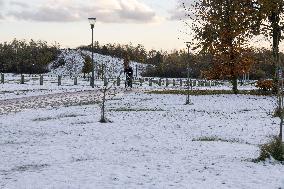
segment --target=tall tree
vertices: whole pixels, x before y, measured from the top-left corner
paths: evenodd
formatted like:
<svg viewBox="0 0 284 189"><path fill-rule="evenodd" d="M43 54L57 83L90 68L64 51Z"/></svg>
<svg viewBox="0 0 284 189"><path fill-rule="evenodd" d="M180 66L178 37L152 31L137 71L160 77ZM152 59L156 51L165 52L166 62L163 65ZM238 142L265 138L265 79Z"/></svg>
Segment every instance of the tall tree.
<svg viewBox="0 0 284 189"><path fill-rule="evenodd" d="M255 4L254 9L259 10L259 20L261 20L259 25L261 33L267 37L272 38L273 63L273 68L275 72L273 79L274 80L273 91L278 97L278 109L281 121L280 122L280 127L279 138L282 143L283 122L284 118L283 111L283 95L281 90L280 92L280 77L283 77L280 75L281 69L280 62L279 45L283 38L282 33L284 29L284 0L257 0L253 3Z"/></svg>
<svg viewBox="0 0 284 189"><path fill-rule="evenodd" d="M282 33L284 29L284 24L283 20L284 12L284 1L282 0L256 0L254 8L258 10L259 14L258 18L261 19L260 26L259 24L261 34L262 34L269 38L272 38L273 63L273 69L275 70L275 74L273 78L274 82L274 88L273 90L275 94L278 92L278 72L280 68L279 61L279 44L283 38Z"/></svg>
<svg viewBox="0 0 284 189"><path fill-rule="evenodd" d="M200 48L201 51L213 55L212 62L212 72L220 78L227 78L231 80L233 87L232 89L236 95L238 92L238 86L237 81L239 76L247 67L240 66L246 63L252 63L248 56L244 56L248 50L247 39L253 35L253 27L256 23L256 17L257 15L255 10L250 8L252 5L251 0L196 0L194 4L188 8L184 2L183 5L184 9L188 12L188 16L191 17L192 24L188 24L194 32L195 38L198 42L194 44L196 48Z"/></svg>

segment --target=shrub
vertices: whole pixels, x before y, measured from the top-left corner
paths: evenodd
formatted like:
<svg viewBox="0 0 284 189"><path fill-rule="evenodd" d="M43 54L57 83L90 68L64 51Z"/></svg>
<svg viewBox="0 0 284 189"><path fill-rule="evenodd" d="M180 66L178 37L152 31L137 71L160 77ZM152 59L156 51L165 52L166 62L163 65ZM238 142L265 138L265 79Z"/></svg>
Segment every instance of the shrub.
<svg viewBox="0 0 284 189"><path fill-rule="evenodd" d="M266 73L264 70L259 69L258 71L257 69L253 75L256 80L260 80L266 78L267 78Z"/></svg>
<svg viewBox="0 0 284 189"><path fill-rule="evenodd" d="M265 92L270 91L271 91L271 90L273 87L273 81L271 80L259 80L258 82L257 80L256 87Z"/></svg>
<svg viewBox="0 0 284 189"><path fill-rule="evenodd" d="M256 160L260 161L264 161L268 158L270 159L271 157L275 159L276 160L280 161L284 161L284 146L282 142L279 137L274 137L271 141L261 146L260 151L260 155L258 159Z"/></svg>
<svg viewBox="0 0 284 189"><path fill-rule="evenodd" d="M274 112L273 116L275 117L279 117L280 119L281 113L283 114L284 113L284 109L278 107L274 110ZM280 110L282 109L282 111Z"/></svg>

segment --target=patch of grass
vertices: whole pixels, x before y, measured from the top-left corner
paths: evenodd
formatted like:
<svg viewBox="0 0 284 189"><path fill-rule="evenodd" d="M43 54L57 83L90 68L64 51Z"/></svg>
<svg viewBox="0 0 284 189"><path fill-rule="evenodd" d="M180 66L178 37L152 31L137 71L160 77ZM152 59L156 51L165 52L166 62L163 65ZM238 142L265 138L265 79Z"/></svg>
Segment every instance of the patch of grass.
<svg viewBox="0 0 284 189"><path fill-rule="evenodd" d="M90 121L79 121L81 122L70 123L73 125L84 125L94 123Z"/></svg>
<svg viewBox="0 0 284 189"><path fill-rule="evenodd" d="M32 164L28 165L18 166L10 170L13 172L15 171L19 172L32 171L37 171L49 166L48 164Z"/></svg>
<svg viewBox="0 0 284 189"><path fill-rule="evenodd" d="M77 105L81 106L88 105L98 104L101 102L97 100L92 100L94 101L81 101L80 103L73 105L75 106L79 106Z"/></svg>
<svg viewBox="0 0 284 189"><path fill-rule="evenodd" d="M51 117L41 117L43 118L38 118L31 120L34 121L46 121L55 119L57 118Z"/></svg>
<svg viewBox="0 0 284 189"><path fill-rule="evenodd" d="M11 93L14 93L14 91L0 91L0 94L4 94L9 93L7 94Z"/></svg>
<svg viewBox="0 0 284 189"><path fill-rule="evenodd" d="M282 115L284 113L284 109L281 110L281 108L277 107L274 111L272 116L275 117L279 117L280 119L281 113L282 111Z"/></svg>
<svg viewBox="0 0 284 189"><path fill-rule="evenodd" d="M229 94L233 94L235 93L231 90L190 90L189 93L191 95L214 95ZM188 91L186 90L160 90L158 91L150 91L146 93L151 94L172 94L183 95L187 95ZM239 89L238 94L249 95L263 95L267 96L268 95L273 95L269 92L263 92L259 90L240 90Z"/></svg>
<svg viewBox="0 0 284 189"><path fill-rule="evenodd" d="M243 143L241 142L237 139L225 139L219 138L216 136L204 136L206 137L201 137L196 139L192 139L192 141L201 141L205 142L216 141L226 142L233 143Z"/></svg>
<svg viewBox="0 0 284 189"><path fill-rule="evenodd" d="M109 111L125 112L129 112L133 111L136 112L140 112L155 111L165 111L161 109L151 109L143 108L137 109L131 108L121 107L123 108L111 109Z"/></svg>
<svg viewBox="0 0 284 189"><path fill-rule="evenodd" d="M280 138L275 136L275 137L272 138L268 143L261 145L260 150L260 156L256 159L254 160L255 162L264 161L267 159L271 159L272 158L279 161L284 161L284 145L281 141Z"/></svg>
<svg viewBox="0 0 284 189"><path fill-rule="evenodd" d="M45 121L58 119L63 118L73 118L81 116L85 116L86 115L72 114L61 114L56 117L45 117L33 119L32 121Z"/></svg>
<svg viewBox="0 0 284 189"><path fill-rule="evenodd" d="M8 141L3 142L5 143L0 143L0 147L2 145L17 145L26 144L27 142L26 141L22 142Z"/></svg>
<svg viewBox="0 0 284 189"><path fill-rule="evenodd" d="M3 90L5 91L0 91L0 94L7 94L5 93L9 94L14 93L19 95L20 94L27 93L28 92L43 91L47 91L47 89L27 89L25 90L19 90L13 91L9 91Z"/></svg>

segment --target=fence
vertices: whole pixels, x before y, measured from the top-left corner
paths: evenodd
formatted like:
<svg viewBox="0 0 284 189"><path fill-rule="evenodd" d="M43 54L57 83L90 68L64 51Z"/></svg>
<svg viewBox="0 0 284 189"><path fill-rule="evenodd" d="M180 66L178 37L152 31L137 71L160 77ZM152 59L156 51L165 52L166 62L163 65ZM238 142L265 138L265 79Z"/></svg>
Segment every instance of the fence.
<svg viewBox="0 0 284 189"><path fill-rule="evenodd" d="M24 84L35 85L55 85L62 86L60 85L69 86L86 86L90 85L91 78L82 76L81 75L72 77L68 76L43 75L29 75L27 74L23 75L3 74L2 72L0 79L1 79L0 84L19 84L26 85ZM211 87L221 85L223 84L223 82L214 80L206 80L192 79L188 80L184 78L134 78L133 83L135 87L143 86L154 87L172 87L170 88L188 87L188 85L191 87ZM116 78L111 78L95 79L96 85L106 85L111 82L115 82L116 86L124 86L125 81L125 77L118 77Z"/></svg>

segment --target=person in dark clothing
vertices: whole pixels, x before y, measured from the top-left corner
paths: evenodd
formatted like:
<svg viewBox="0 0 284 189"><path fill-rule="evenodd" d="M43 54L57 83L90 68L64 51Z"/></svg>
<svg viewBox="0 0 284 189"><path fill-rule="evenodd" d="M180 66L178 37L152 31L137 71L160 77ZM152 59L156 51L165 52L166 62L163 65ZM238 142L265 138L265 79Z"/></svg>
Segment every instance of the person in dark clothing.
<svg viewBox="0 0 284 189"><path fill-rule="evenodd" d="M124 72L126 75L126 80L125 87L131 87L132 88L133 73L133 70L131 66L127 66L124 70Z"/></svg>

